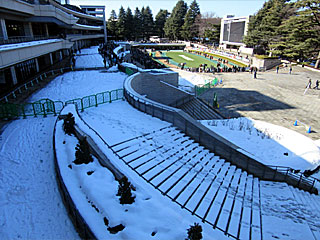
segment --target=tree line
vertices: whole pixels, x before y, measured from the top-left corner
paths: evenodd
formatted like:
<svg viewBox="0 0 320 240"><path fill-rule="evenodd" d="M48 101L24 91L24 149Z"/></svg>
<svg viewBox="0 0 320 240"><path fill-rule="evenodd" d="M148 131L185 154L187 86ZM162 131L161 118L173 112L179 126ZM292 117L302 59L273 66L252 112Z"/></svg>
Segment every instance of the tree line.
<svg viewBox="0 0 320 240"><path fill-rule="evenodd" d="M114 9L112 10L107 23L108 35L113 37L114 39L133 40L148 40L150 36L156 36L169 38L171 40L184 40L205 39L219 43L220 25L220 18L215 17L214 14L206 14L202 15L198 4L195 0L188 6L183 0L179 0L176 4L171 13L166 10L161 9L154 18L151 10L149 6L135 9L134 14L130 8L125 9L121 6L117 15Z"/></svg>
<svg viewBox="0 0 320 240"><path fill-rule="evenodd" d="M299 60L303 61L307 59L315 59L320 58L320 0L298 0L294 1L286 0L270 0L265 2L262 8L253 16L250 19L248 27L248 34L244 38L244 43L249 47L253 47L257 53L280 56L284 58Z"/></svg>

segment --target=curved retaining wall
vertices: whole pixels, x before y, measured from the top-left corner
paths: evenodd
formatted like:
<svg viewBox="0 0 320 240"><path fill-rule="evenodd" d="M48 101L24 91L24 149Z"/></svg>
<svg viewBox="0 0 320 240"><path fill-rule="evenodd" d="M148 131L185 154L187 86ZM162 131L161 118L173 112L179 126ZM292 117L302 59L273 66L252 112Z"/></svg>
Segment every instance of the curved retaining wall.
<svg viewBox="0 0 320 240"><path fill-rule="evenodd" d="M54 127L53 140L53 144L54 158L56 177L59 189L62 199L67 211L70 218L79 235L82 239L97 239L79 212L68 191L61 175L61 173L58 165L56 152L55 141L56 124L58 120L58 117L57 119Z"/></svg>
<svg viewBox="0 0 320 240"><path fill-rule="evenodd" d="M54 158L55 164L56 177L60 193L64 204L69 215L79 235L83 239L97 239L96 237L78 210L69 193L68 189L64 183L63 178L61 174L58 162L56 152L55 141L55 137L57 121L62 119L58 117L54 126L53 141ZM111 171L117 181L125 175L115 167L113 165L90 136L81 130L81 129L76 123L75 128L75 135L78 139L81 138L86 137L90 148L91 153L97 158L99 162L102 166L107 168ZM82 124L86 125L92 132L98 136L101 141L107 146L108 145L95 130L90 127L81 117L76 109L77 117L77 121L82 121L81 125Z"/></svg>
<svg viewBox="0 0 320 240"><path fill-rule="evenodd" d="M167 106L164 98L158 102L151 99L153 90L149 92L143 92L143 95L139 93L140 88L135 88L140 84L144 84L138 82L152 82L151 78L153 78L157 74L142 75L139 73L129 76L124 83L124 95L128 102L134 107L143 112L151 115L165 121L169 122L199 143L203 146L210 150L220 157L230 162L238 167L259 178L262 180L285 182L295 187L317 194L318 190L314 186L314 182L301 174L299 175L292 173L288 170L285 172L279 172L257 161L253 158L249 156L249 153L211 131L181 110ZM162 88L157 90L162 92ZM164 97L167 95L163 94L162 96Z"/></svg>

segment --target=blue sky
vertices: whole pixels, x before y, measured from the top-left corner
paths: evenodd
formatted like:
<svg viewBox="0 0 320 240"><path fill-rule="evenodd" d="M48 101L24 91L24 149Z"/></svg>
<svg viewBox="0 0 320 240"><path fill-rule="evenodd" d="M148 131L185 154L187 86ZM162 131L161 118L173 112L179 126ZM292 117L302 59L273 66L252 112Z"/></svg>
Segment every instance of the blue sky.
<svg viewBox="0 0 320 240"><path fill-rule="evenodd" d="M234 15L237 17L252 15L258 11L263 5L266 0L196 0L200 6L201 13L209 12L213 12L217 16L222 17L228 14ZM140 9L144 6L149 6L151 9L154 17L158 13L160 9L167 9L170 13L177 2L177 0L69 0L71 5L106 5L107 18L109 18L110 11L114 9L118 15L121 4L126 10L129 6L133 12L136 7ZM185 0L189 7L192 0ZM64 0L62 0L63 4Z"/></svg>

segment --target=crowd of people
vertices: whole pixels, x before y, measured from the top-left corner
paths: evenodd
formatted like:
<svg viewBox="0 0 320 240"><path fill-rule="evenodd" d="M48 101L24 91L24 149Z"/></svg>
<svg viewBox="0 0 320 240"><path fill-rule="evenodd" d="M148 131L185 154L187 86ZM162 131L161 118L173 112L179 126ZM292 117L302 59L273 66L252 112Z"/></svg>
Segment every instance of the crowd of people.
<svg viewBox="0 0 320 240"><path fill-rule="evenodd" d="M108 65L110 67L115 65L122 60L118 58L118 57L113 50L119 45L117 45L112 41L108 41L107 43L101 44L99 45L98 52L102 55L105 69Z"/></svg>
<svg viewBox="0 0 320 240"><path fill-rule="evenodd" d="M185 63L181 63L183 64L180 64L180 69L189 71L194 72L214 73L227 72L235 72L233 73L240 72L245 72L246 70L246 68L244 67L240 67L236 66L228 67L219 63L218 63L216 67L212 65L208 66L207 64L200 64L198 68L193 67L185 68Z"/></svg>
<svg viewBox="0 0 320 240"><path fill-rule="evenodd" d="M131 48L131 61L136 62L137 62L145 68L148 69L156 69L165 68L165 66L164 65L153 60L152 58L146 50L142 50L138 48Z"/></svg>

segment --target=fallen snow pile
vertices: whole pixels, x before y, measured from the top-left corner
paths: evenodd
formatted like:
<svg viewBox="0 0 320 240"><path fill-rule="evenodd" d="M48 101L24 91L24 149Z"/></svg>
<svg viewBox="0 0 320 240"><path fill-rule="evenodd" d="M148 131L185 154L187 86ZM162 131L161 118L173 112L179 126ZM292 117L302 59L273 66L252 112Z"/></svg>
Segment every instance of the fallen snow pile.
<svg viewBox="0 0 320 240"><path fill-rule="evenodd" d="M320 150L314 141L303 135L283 127L260 121L255 120L248 118L235 118L237 119L219 120L209 120L201 121L201 123L216 133L220 135L241 148L255 156L257 160L267 165L282 166L289 167L302 170L313 169L320 164Z"/></svg>

